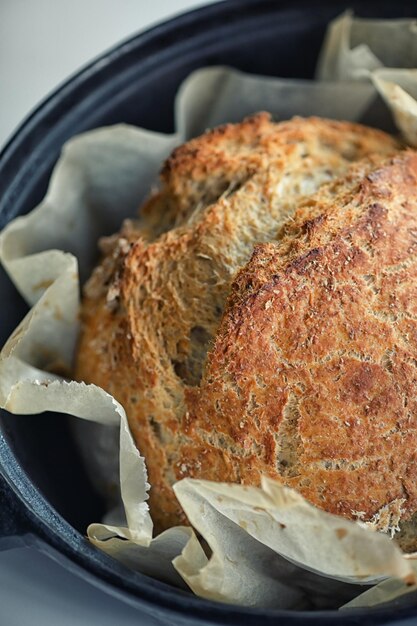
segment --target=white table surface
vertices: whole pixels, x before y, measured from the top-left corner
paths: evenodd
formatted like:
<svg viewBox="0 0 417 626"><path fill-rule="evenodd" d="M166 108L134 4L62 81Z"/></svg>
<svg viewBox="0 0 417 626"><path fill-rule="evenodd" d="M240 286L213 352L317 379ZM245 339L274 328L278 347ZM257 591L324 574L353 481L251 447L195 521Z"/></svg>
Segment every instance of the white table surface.
<svg viewBox="0 0 417 626"><path fill-rule="evenodd" d="M182 12L213 2L212 0L22 0L0 0L0 147L15 128L33 107L60 83L93 58L120 41L150 26Z"/></svg>
<svg viewBox="0 0 417 626"><path fill-rule="evenodd" d="M193 0L0 0L0 148L34 106L61 82L93 58L120 41L147 27L186 10L210 3ZM0 552L0 626L11 626L105 626L109 625L126 626L145 626L149 622L130 607L79 579L45 556L30 548L16 548L5 552Z"/></svg>

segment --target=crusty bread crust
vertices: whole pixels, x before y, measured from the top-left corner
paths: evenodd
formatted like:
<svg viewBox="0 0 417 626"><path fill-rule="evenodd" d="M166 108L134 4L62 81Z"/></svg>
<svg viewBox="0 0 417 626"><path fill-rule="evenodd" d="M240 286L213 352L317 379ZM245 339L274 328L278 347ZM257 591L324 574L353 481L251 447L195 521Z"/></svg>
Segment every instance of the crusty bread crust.
<svg viewBox="0 0 417 626"><path fill-rule="evenodd" d="M379 530L395 532L400 521L409 519L417 508L417 153L408 151L377 168L366 162L353 167L345 178L329 184L300 206L280 243L268 243L257 246L250 261L238 275L199 389L188 392L188 402L193 408L188 421L188 437L194 442L193 459L205 458L208 443L222 450L224 463L239 482L256 483L263 472L300 491L310 501L327 511L368 522Z"/></svg>
<svg viewBox="0 0 417 626"><path fill-rule="evenodd" d="M410 213L387 194L410 195L414 183L413 154L372 174L380 160L399 148L394 140L381 132L346 122L299 118L275 125L266 113L210 132L177 149L162 169L162 190L145 205L140 221L125 224L120 234L104 241L103 259L86 286L82 313L83 327L76 363L76 378L101 385L125 406L134 438L148 463L151 509L158 530L186 521L170 486L184 475L257 484L263 472L295 487L318 506L367 520L399 500L406 513L417 503L404 497L406 481L387 475L385 485L378 479L379 455L403 438L409 448L414 433L403 425L413 401L408 391L409 409L401 408L392 379L399 361L388 300L398 274L391 270L380 286L382 268L406 263L400 277L407 276L410 253L397 253L388 246L403 230L389 227L391 210L410 226ZM412 363L401 361L403 383L411 375ZM412 319L405 316L399 321L405 333L412 333ZM378 153L356 168L351 163L374 153ZM351 171L342 182L324 184ZM369 475L367 499L362 477ZM362 318L367 304L373 312ZM229 306L219 329L228 296ZM374 258L379 267L365 265ZM408 171L409 183L400 177Z"/></svg>

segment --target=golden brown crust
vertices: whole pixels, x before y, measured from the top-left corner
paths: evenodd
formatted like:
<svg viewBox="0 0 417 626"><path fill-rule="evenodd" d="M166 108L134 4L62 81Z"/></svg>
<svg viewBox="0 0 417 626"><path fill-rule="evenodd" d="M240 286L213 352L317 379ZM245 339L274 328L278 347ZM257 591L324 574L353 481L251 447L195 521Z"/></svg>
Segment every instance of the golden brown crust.
<svg viewBox="0 0 417 626"><path fill-rule="evenodd" d="M292 293L297 276L309 277L315 260L321 258L324 232L329 238L341 219L347 230L338 254L342 256L349 247L349 215L338 218L331 207L336 197L338 212L342 212L341 198L349 202L363 172L370 172L384 155L392 154L399 146L386 134L354 124L310 118L275 124L264 113L238 124L216 129L176 150L162 172L163 190L147 203L140 222L126 226L120 237L110 241L103 260L86 286L83 308L83 328L76 365L77 378L103 386L125 406L133 435L147 462L151 486L150 499L151 512L159 530L185 520L170 486L183 476L197 476L217 480L257 483L261 472L277 475L276 453L283 412L289 413L283 427L289 439L297 430L290 412L296 409L301 391L292 370L285 383L276 370L277 351L272 350L269 334L270 317L285 322L282 340L297 364L305 347L316 345L306 336L300 344L303 319L312 303ZM373 390L377 380L371 370L351 371L356 383L345 386L346 401L359 403L364 385ZM308 200L323 184L349 171L352 163L375 152L382 155L370 158L349 180L322 192L327 199L325 215L321 193ZM317 302L315 315L322 315L323 329L332 327L329 303ZM213 344L228 296L231 301L204 374L205 357ZM297 313L280 309L278 293L297 304ZM339 446L338 453L357 437L358 430L345 434ZM324 448L319 435L316 452L307 463L317 462ZM311 436L321 428L316 419L305 422ZM358 300L362 293L353 285L344 297ZM390 393L387 374L384 370L377 381ZM314 393L303 409L315 416ZM376 233L378 220L386 220L375 207L372 219ZM236 272L248 262L257 243L254 255L231 289ZM274 280L281 264L286 264L285 279ZM349 334L347 326L338 339L341 347ZM384 320L372 327L371 332L380 333ZM356 330L359 345L365 326ZM302 385L313 384L305 372ZM289 467L297 456L290 450ZM325 357L330 347L319 347ZM258 305L270 289L270 298ZM280 238L281 244L264 243ZM283 328L273 327L277 337ZM295 478L282 476L290 484ZM338 482L343 488L343 471ZM233 352L233 366L227 359ZM296 221L291 217L298 206ZM390 284L384 286L388 298ZM339 348L333 346L334 359ZM359 255L354 267L360 267ZM347 514L347 505L339 511Z"/></svg>
<svg viewBox="0 0 417 626"><path fill-rule="evenodd" d="M239 468L239 480L252 483L255 475L267 474L300 491L308 500L328 511L369 522L381 530L394 530L400 519L407 520L417 509L417 404L417 153L409 151L375 170L366 165L355 166L347 178L325 187L297 211L282 242L259 245L251 259L235 280L233 298L223 318L200 388L194 391L187 435L198 443L194 455L204 452L206 439L214 432L232 443L224 446L225 462Z"/></svg>

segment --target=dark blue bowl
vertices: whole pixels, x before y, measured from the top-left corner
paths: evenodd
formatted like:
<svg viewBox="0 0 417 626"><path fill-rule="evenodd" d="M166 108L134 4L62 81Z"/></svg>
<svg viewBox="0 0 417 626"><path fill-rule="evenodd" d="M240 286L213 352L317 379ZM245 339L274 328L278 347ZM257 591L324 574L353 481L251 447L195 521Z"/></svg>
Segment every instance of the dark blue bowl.
<svg viewBox="0 0 417 626"><path fill-rule="evenodd" d="M231 0L188 13L138 35L108 52L69 80L47 99L21 126L0 155L0 229L16 215L25 214L39 202L45 193L49 177L64 142L73 135L91 128L123 122L165 132L173 131L173 100L179 84L192 70L209 65L229 65L248 72L275 76L308 78L312 75L327 23L348 6L363 17L408 17L416 14L415 0L345 2L337 0L309 1ZM88 483L64 418L49 414L19 417L2 412L0 419L0 547L6 548L19 542L31 543L86 579L137 608L138 617L146 615L149 623L177 625L182 624L260 625L285 624L345 625L410 624L417 623L417 608L384 608L343 612L333 611L310 613L247 609L206 601L126 569L90 545L83 535L89 522L99 519L103 511L103 504ZM0 270L1 305L0 310L0 339L1 345L28 309L4 273Z"/></svg>

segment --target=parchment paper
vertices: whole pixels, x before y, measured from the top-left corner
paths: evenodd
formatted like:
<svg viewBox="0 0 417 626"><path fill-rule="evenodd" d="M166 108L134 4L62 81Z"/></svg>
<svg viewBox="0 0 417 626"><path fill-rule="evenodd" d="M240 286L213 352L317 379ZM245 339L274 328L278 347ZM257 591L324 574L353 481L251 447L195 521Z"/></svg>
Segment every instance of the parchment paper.
<svg viewBox="0 0 417 626"><path fill-rule="evenodd" d="M64 379L61 372L70 371L78 330L78 263L82 279L88 275L95 261L98 237L118 230L123 218L133 215L149 191L162 162L174 146L216 124L237 120L258 110L270 110L277 120L299 115L318 115L351 120L363 118L377 94L372 81L318 82L272 79L249 76L224 68L210 68L193 73L180 88L176 103L177 133L167 136L122 125L88 132L68 142L55 169L45 200L26 217L16 219L0 235L0 258L19 291L33 308L4 346L0 359L0 405L16 414L31 414L47 410L67 413L102 425L102 442L90 468L100 486L119 483L122 506L110 511L105 524L94 523L87 529L91 542L132 568L179 586L185 585L203 597L250 606L286 608L306 608L339 606L361 593L363 586L393 576L405 590L417 579L411 562L387 536L372 531L360 524L336 517L312 507L300 495L266 478L259 489L187 479L176 484L175 491L191 523L210 546L209 557L191 528L177 527L152 538L152 523L146 502L148 487L145 462L133 442L123 407L100 388ZM113 457L106 465L105 457L113 450L115 428L120 429L119 481ZM117 506L117 493L112 503Z"/></svg>
<svg viewBox="0 0 417 626"><path fill-rule="evenodd" d="M316 74L318 80L327 81L336 81L357 80L365 84L371 81L392 112L395 122L409 145L417 147L417 20L408 19L388 20L374 20L354 18L350 11L335 20L329 27L319 59Z"/></svg>

